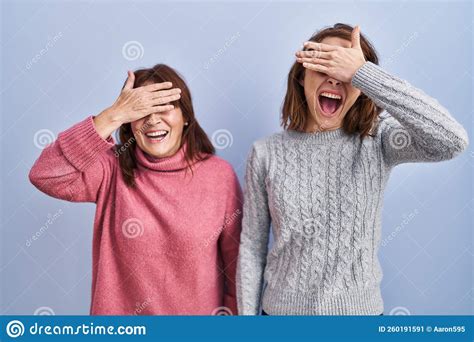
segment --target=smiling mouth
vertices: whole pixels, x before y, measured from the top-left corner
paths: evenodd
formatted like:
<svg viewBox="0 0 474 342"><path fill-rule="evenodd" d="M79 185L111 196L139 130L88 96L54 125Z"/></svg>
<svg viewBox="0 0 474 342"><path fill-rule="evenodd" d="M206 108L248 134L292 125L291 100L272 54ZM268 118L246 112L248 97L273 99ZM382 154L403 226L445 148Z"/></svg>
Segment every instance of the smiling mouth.
<svg viewBox="0 0 474 342"><path fill-rule="evenodd" d="M159 130L157 131L149 132L145 133L145 136L152 142L161 142L169 135L169 131L165 130Z"/></svg>
<svg viewBox="0 0 474 342"><path fill-rule="evenodd" d="M333 116L338 111L340 107L342 107L343 100L342 96L330 93L325 92L321 92L323 93L319 94L318 99L319 106L324 116Z"/></svg>

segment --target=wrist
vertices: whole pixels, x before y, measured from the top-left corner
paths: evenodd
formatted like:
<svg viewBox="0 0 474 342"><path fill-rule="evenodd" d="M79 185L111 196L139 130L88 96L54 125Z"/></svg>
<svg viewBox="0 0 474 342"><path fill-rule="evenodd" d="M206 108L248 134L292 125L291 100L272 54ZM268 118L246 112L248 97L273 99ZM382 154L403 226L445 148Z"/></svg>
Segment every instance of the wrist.
<svg viewBox="0 0 474 342"><path fill-rule="evenodd" d="M367 61L363 61L365 62L362 62L358 65L357 65L353 74L350 80L350 82L353 86L354 85L353 82L354 78L359 70L367 63Z"/></svg>
<svg viewBox="0 0 474 342"><path fill-rule="evenodd" d="M122 123L117 114L112 107L109 107L93 118L95 128L98 133L102 138L106 140L114 131L120 127Z"/></svg>
<svg viewBox="0 0 474 342"><path fill-rule="evenodd" d="M113 106L107 108L98 115L102 117L103 121L107 124L115 129L119 128L123 123L118 113Z"/></svg>

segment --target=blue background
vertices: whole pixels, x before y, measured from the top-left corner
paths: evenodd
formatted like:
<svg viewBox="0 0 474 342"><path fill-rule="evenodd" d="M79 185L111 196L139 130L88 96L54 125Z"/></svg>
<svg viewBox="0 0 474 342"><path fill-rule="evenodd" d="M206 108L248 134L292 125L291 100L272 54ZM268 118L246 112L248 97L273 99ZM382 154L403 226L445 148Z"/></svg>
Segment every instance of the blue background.
<svg viewBox="0 0 474 342"><path fill-rule="evenodd" d="M28 181L28 173L44 144L75 123L111 105L119 93L128 69L151 66L160 62L174 67L184 75L192 92L197 117L210 136L218 130L226 130L227 144L217 152L233 164L241 180L251 142L280 130L279 114L286 87L286 77L294 58L294 53L314 31L337 22L361 25L362 32L372 41L379 53L382 67L420 88L440 101L465 128L472 138L472 78L472 5L468 2L443 3L439 2L280 2L272 1L233 3L205 2L119 2L3 1L2 5L1 28L2 73L1 86L2 211L1 226L1 314L53 313L58 314L88 314L91 278L91 247L94 204L69 204L39 193ZM384 273L382 288L386 314L472 314L474 297L472 277L473 259L472 216L474 208L472 182L474 155L471 148L454 160L434 164L406 164L395 167L385 194L382 225L384 241L379 254ZM27 243L49 219L53 221L37 240ZM131 44L139 48L138 56L125 48Z"/></svg>

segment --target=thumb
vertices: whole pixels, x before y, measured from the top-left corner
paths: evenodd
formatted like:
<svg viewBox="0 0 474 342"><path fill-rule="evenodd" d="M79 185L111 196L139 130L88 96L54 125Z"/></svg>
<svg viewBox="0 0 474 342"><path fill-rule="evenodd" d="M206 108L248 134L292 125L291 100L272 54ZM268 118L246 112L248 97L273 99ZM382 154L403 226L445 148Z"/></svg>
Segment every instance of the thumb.
<svg viewBox="0 0 474 342"><path fill-rule="evenodd" d="M135 78L135 76L133 72L129 70L128 71L128 76L124 86L123 89L133 89Z"/></svg>
<svg viewBox="0 0 474 342"><path fill-rule="evenodd" d="M351 36L352 48L360 48L360 27L358 24L352 31Z"/></svg>

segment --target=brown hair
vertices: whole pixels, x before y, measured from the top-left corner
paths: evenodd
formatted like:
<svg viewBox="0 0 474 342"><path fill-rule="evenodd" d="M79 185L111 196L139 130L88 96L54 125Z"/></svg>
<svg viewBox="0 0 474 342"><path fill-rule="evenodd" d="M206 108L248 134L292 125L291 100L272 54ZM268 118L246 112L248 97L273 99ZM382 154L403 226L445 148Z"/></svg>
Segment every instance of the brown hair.
<svg viewBox="0 0 474 342"><path fill-rule="evenodd" d="M197 161L205 159L216 152L214 147L206 134L199 124L195 117L190 90L187 86L182 76L174 69L164 64L158 64L150 68L140 69L134 72L135 76L134 89L149 83L160 83L169 81L173 83L173 88L181 88L181 98L171 103L181 109L185 120L189 124L184 126L181 142L181 148L186 142L185 158L190 170L193 161ZM131 128L131 122L121 126L119 130L119 136L120 144L116 146L116 155L118 155L121 172L126 184L131 187L135 187L134 174L134 170L137 166L136 158L134 153L136 141Z"/></svg>
<svg viewBox="0 0 474 342"><path fill-rule="evenodd" d="M310 112L306 100L303 86L299 83L304 77L305 69L300 62L295 62L291 68L288 76L287 87L287 91L282 108L282 117L281 123L284 129L288 129L300 131L304 130ZM376 123L379 115L383 109L379 107L369 98L362 92L355 102L346 114L343 120L342 126L345 132L350 134L355 133L360 134L361 139L370 134ZM350 41L353 27L346 24L338 23L331 27L327 27L322 29L313 35L309 40L315 42L320 42L327 37L338 37ZM366 60L378 65L378 56L372 44L361 34L360 37L360 44Z"/></svg>

